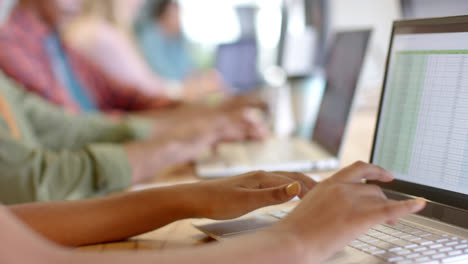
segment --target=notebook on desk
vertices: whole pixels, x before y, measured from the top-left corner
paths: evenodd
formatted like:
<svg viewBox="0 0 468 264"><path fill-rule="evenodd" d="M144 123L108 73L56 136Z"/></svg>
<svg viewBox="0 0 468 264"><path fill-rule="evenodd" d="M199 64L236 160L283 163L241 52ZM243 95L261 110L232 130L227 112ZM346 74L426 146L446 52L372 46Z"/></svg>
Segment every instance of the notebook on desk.
<svg viewBox="0 0 468 264"><path fill-rule="evenodd" d="M204 178L222 177L240 174L255 170L276 171L295 171L306 172L316 170L336 169L339 165L339 156L352 106L371 31L367 30L351 31L337 33L329 55L327 66L327 83L312 136L287 138L284 139L273 137L261 142L229 143L218 146L217 151L203 157L198 160L196 164L197 175Z"/></svg>
<svg viewBox="0 0 468 264"><path fill-rule="evenodd" d="M327 262L332 264L351 263L397 263L401 264L418 263L468 263L468 75L468 16L394 22L391 42L373 145L371 163L379 165L393 172L396 179L393 183L374 183L381 186L389 198L400 200L416 196L428 199L427 208L417 215L411 215L402 219L396 226L379 225L371 229L364 235L351 242L343 251ZM286 215L287 211L280 211L261 216L265 219L255 217L256 224L254 230L262 226L268 226ZM216 227L212 224L197 227L207 233L216 231L216 238L229 238L223 234L235 234L231 230L222 228L219 222ZM241 233L248 229L247 220L243 220L244 230L236 226L236 232Z"/></svg>

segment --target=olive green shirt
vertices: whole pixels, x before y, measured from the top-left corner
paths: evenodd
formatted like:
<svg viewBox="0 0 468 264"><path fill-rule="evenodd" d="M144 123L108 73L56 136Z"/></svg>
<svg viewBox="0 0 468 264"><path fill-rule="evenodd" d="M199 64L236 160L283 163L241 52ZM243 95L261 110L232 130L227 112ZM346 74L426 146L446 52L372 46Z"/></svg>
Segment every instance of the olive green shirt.
<svg viewBox="0 0 468 264"><path fill-rule="evenodd" d="M61 200L70 200L95 197L126 188L131 184L131 169L126 152L120 144L127 141L145 138L149 135L152 124L147 120L135 118L128 118L121 122L113 122L108 118L101 115L72 115L32 94L26 92L17 84L6 77L0 71L0 92L6 100L19 129L21 134L20 139L15 139L3 115L0 115L0 203L11 204L38 201Z"/></svg>

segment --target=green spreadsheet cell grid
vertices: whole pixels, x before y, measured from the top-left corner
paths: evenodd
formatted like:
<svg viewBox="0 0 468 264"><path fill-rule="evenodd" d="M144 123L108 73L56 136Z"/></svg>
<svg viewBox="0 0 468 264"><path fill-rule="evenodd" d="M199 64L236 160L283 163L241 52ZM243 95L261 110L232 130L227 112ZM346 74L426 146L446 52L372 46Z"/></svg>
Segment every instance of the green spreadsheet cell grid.
<svg viewBox="0 0 468 264"><path fill-rule="evenodd" d="M468 50L414 50L416 51L409 50L406 50L402 51L397 51L396 54L399 55L412 55L410 54L417 55L421 55L428 54L426 55L435 54L468 54Z"/></svg>
<svg viewBox="0 0 468 264"><path fill-rule="evenodd" d="M382 118L381 138L380 145L377 152L377 164L385 168L398 173L407 174L411 161L412 150L416 131L416 125L418 121L420 105L425 82L428 60L426 53L414 52L403 52L396 53L386 96L386 100L383 111Z"/></svg>

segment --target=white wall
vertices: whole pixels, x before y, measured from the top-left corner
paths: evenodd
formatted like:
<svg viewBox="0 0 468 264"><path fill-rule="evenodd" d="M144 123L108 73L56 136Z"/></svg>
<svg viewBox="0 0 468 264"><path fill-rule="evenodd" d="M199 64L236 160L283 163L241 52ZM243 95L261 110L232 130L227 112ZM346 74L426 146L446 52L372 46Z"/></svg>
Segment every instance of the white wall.
<svg viewBox="0 0 468 264"><path fill-rule="evenodd" d="M361 105L376 105L380 91L391 32L392 22L400 17L400 8L398 0L330 0L332 14L332 27L336 30L344 29L367 28L372 28L374 30L365 65L363 74L361 80L360 87L362 92L359 98Z"/></svg>
<svg viewBox="0 0 468 264"><path fill-rule="evenodd" d="M4 1L0 1L0 26L8 17L8 15L11 8L15 5L17 1L15 0L2 0Z"/></svg>

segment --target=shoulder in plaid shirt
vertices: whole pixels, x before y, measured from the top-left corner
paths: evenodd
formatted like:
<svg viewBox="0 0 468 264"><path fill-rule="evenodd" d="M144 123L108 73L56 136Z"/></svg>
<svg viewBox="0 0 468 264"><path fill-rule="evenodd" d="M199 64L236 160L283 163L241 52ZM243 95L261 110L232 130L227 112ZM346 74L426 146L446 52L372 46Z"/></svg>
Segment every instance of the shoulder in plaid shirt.
<svg viewBox="0 0 468 264"><path fill-rule="evenodd" d="M68 109L74 111L79 110L79 106L74 102L71 96L60 81L54 75L48 54L43 44L45 39L55 32L51 28L28 10L18 7L13 10L9 19L0 29L0 68L8 75L24 85L26 89L39 95L53 103L63 106ZM116 81L110 78L97 67L88 62L63 43L62 43L67 54L73 73L78 81L83 84L82 89L87 89L86 93L90 95L100 110L107 112L124 111L138 111L155 110L171 106L176 103L165 97L153 97L145 94L133 87Z"/></svg>

